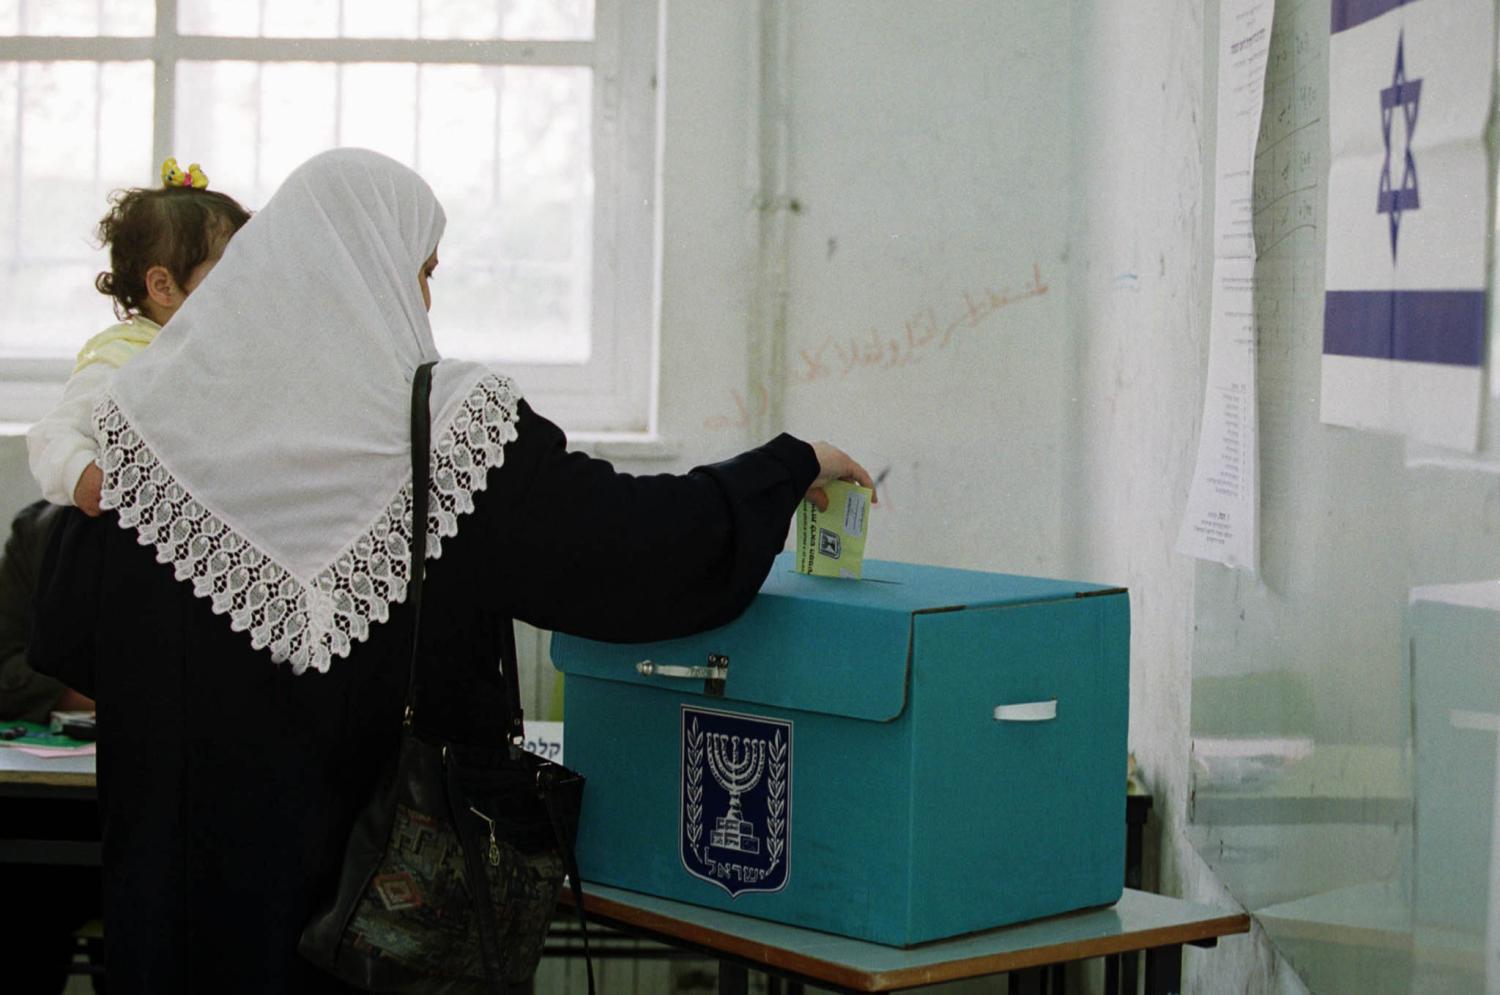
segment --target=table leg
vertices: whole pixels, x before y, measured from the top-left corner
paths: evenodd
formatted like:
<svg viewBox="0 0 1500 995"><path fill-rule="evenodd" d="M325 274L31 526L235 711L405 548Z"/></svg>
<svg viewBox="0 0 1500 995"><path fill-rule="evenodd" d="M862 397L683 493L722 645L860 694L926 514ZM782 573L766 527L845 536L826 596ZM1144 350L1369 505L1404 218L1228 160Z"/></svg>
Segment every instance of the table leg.
<svg viewBox="0 0 1500 995"><path fill-rule="evenodd" d="M1105 995L1120 995L1120 980L1121 960L1118 954L1106 955L1104 969Z"/></svg>
<svg viewBox="0 0 1500 995"><path fill-rule="evenodd" d="M1046 995L1047 974L1045 968L1025 968L1008 973L1008 989L1009 995Z"/></svg>
<svg viewBox="0 0 1500 995"><path fill-rule="evenodd" d="M748 971L745 966L725 961L720 961L718 972L718 995L748 995Z"/></svg>
<svg viewBox="0 0 1500 995"><path fill-rule="evenodd" d="M1121 955L1121 982L1120 995L1136 995L1139 972L1139 952L1131 951Z"/></svg>
<svg viewBox="0 0 1500 995"><path fill-rule="evenodd" d="M1149 949L1146 953L1146 974L1145 989L1146 995L1181 995L1181 944Z"/></svg>
<svg viewBox="0 0 1500 995"><path fill-rule="evenodd" d="M1126 887L1137 889L1141 888L1143 856L1143 823L1130 823L1127 828L1126 864L1125 879Z"/></svg>

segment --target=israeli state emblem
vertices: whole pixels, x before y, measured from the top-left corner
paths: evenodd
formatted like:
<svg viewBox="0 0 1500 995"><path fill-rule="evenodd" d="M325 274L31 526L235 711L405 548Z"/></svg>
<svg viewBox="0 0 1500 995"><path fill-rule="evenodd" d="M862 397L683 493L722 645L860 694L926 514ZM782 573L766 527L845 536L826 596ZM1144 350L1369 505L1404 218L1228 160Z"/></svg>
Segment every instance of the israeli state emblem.
<svg viewBox="0 0 1500 995"><path fill-rule="evenodd" d="M733 898L744 892L776 892L787 884L790 836L792 723L754 716L682 706L680 852L683 865L691 875L722 887Z"/></svg>

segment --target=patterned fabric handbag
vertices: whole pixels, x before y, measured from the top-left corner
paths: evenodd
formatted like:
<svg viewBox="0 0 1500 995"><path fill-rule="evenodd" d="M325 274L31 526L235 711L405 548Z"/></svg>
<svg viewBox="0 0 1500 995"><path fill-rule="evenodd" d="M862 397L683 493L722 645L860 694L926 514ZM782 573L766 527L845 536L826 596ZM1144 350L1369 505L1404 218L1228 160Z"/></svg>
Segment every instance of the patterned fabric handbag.
<svg viewBox="0 0 1500 995"><path fill-rule="evenodd" d="M532 977L566 872L583 926L582 905L573 847L584 781L580 775L520 749L523 725L513 641L503 659L509 706L506 747L473 747L421 738L412 727L427 519L430 434L428 396L432 363L417 369L412 398L413 499L412 576L409 587L414 613L412 660L399 754L350 832L335 899L305 926L298 948L302 955L350 985L374 992L499 993ZM595 991L591 962L587 965L589 993Z"/></svg>

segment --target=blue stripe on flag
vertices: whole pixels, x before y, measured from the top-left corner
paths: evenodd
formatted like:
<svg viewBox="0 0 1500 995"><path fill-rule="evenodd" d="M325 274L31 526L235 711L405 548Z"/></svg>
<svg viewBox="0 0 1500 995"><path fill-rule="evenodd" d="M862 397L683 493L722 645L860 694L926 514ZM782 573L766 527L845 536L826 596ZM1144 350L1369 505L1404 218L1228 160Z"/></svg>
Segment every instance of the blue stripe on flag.
<svg viewBox="0 0 1500 995"><path fill-rule="evenodd" d="M1415 2L1415 0L1332 0L1331 11L1331 33L1336 34L1364 23L1407 3Z"/></svg>
<svg viewBox="0 0 1500 995"><path fill-rule="evenodd" d="M1483 291L1330 291L1326 292L1323 354L1471 366L1480 366L1483 360L1485 329L1485 295Z"/></svg>

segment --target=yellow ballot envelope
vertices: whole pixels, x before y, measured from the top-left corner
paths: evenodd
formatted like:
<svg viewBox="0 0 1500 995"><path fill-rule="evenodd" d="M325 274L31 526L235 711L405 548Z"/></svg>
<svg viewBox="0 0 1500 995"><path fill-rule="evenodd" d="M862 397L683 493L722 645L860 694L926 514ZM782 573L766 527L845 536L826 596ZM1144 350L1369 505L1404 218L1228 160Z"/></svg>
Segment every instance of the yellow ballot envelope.
<svg viewBox="0 0 1500 995"><path fill-rule="evenodd" d="M807 574L854 579L860 579L873 491L868 488L844 481L834 481L823 487L829 498L828 510L820 512L810 501L803 501L798 510L796 571Z"/></svg>

